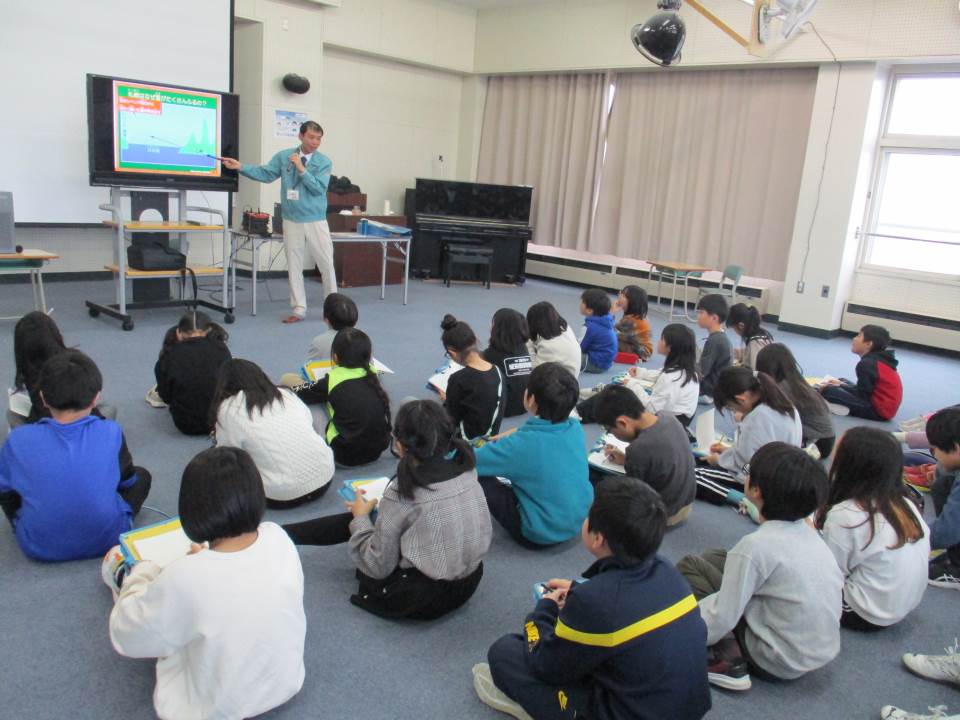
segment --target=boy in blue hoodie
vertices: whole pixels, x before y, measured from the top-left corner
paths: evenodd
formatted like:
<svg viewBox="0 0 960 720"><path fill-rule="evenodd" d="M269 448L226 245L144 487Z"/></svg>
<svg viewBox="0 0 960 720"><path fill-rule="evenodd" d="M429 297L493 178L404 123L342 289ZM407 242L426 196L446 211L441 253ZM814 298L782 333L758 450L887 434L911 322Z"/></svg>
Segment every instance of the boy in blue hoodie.
<svg viewBox="0 0 960 720"><path fill-rule="evenodd" d="M543 547L566 541L576 536L589 509L593 496L586 459L584 434L580 422L569 417L578 399L578 383L570 371L558 363L548 362L535 368L530 375L523 405L533 417L517 429L506 432L476 450L477 471L491 514L517 542L528 547ZM509 478L510 486L498 480L497 476Z"/></svg>
<svg viewBox="0 0 960 720"><path fill-rule="evenodd" d="M151 476L145 469L134 466L120 426L114 422L90 414L100 398L102 377L94 362L80 351L66 350L48 360L43 366L37 384L41 400L52 416L13 430L0 452L0 506L13 526L17 542L25 555L36 560L52 562L103 556L117 542L119 534L131 529L133 517L145 501L151 485Z"/></svg>
<svg viewBox="0 0 960 720"><path fill-rule="evenodd" d="M516 718L531 717L541 720L588 718L592 720L699 720L712 707L705 668L706 628L690 588L673 564L656 554L666 528L666 509L655 491L640 480L628 477L607 479L599 488L581 534L583 544L596 560L584 574L587 582L553 579L544 584L545 593L526 620L523 633L503 636L488 650L488 663L473 666L474 686L481 701Z"/></svg>
<svg viewBox="0 0 960 720"><path fill-rule="evenodd" d="M582 359L582 371L588 373L601 373L607 371L612 365L617 352L618 342L615 327L615 320L611 312L611 301L606 292L597 288L589 288L582 293L580 311L585 317L586 332L581 341Z"/></svg>

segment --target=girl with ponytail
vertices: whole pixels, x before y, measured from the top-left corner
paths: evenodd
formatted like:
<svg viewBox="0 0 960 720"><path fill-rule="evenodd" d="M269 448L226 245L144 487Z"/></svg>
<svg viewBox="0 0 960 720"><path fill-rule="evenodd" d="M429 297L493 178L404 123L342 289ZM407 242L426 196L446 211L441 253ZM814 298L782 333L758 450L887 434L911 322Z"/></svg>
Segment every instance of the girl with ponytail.
<svg viewBox="0 0 960 720"><path fill-rule="evenodd" d="M441 341L449 357L463 368L450 375L446 391L440 393L446 409L462 437L468 441L488 437L498 434L503 416L507 390L503 375L497 366L486 360L479 351L477 337L469 325L448 314L442 318L441 327L443 331Z"/></svg>
<svg viewBox="0 0 960 720"><path fill-rule="evenodd" d="M389 398L372 366L372 344L370 338L361 330L350 327L338 331L330 349L334 364L329 373L318 381L293 388L299 398L309 404L325 403L328 420L325 437L333 451L336 465L351 467L375 462L389 445L391 428Z"/></svg>
<svg viewBox="0 0 960 720"><path fill-rule="evenodd" d="M791 401L779 388L774 379L765 373L757 373L743 366L725 368L719 376L714 391L714 404L721 412L726 409L742 415L732 446L727 448L718 443L710 447L710 453L695 470L698 484L698 497L719 504L725 500L730 487L741 491L749 471L749 463L755 452L769 443L779 441L800 448L802 441L802 427L799 414Z"/></svg>
<svg viewBox="0 0 960 720"><path fill-rule="evenodd" d="M737 303L730 308L726 322L727 327L731 328L741 337L742 347L734 350L734 361L752 370L756 368L756 358L761 349L774 341L773 335L761 326L761 315L756 307L742 303Z"/></svg>
<svg viewBox="0 0 960 720"><path fill-rule="evenodd" d="M438 403L426 399L406 403L398 411L393 433L395 454L401 459L380 501L364 499L362 491L347 506L348 512L284 526L292 540L299 545L331 545L349 542L349 556L358 568L359 590L349 599L354 605L385 618L435 619L465 604L476 590L483 573L483 559L491 542L492 526L484 494L477 477L473 449L458 436L448 415Z"/></svg>

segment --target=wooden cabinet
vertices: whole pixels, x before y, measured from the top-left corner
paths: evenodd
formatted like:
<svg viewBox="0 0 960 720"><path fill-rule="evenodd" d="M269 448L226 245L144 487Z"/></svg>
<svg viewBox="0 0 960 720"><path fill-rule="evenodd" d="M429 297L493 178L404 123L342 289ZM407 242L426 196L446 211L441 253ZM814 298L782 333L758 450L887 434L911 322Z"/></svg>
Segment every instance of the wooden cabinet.
<svg viewBox="0 0 960 720"><path fill-rule="evenodd" d="M382 252L381 246L374 243L340 244L334 243L334 263L338 285L346 288L353 287L378 286L381 282ZM356 232L359 221L364 218L394 225L406 226L406 217L398 215L380 216L341 215L332 212L328 217L328 222L331 232ZM403 279L403 264L387 263L387 284L400 284ZM389 247L388 256L402 259L402 254L395 248Z"/></svg>

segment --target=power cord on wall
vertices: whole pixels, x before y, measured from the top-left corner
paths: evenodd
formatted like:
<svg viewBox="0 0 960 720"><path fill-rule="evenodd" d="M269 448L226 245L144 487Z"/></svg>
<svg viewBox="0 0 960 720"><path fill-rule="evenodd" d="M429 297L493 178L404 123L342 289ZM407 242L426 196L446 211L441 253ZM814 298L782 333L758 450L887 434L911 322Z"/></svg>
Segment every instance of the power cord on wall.
<svg viewBox="0 0 960 720"><path fill-rule="evenodd" d="M808 21L805 25L809 25L820 41L830 54L834 62L838 67L837 77L829 125L824 149L824 153L818 185L815 203L807 235L798 286L802 288L805 284L806 270L812 243L812 234L815 224L821 200L826 165L829 155L829 146L832 135L838 100L840 78L842 71L842 66L833 50L825 41L813 23Z"/></svg>

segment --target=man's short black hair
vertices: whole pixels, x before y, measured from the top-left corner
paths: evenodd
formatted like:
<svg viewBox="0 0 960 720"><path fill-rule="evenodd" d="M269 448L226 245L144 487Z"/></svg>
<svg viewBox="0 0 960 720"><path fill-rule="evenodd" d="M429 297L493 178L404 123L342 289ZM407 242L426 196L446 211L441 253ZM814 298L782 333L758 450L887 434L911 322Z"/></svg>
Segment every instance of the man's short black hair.
<svg viewBox="0 0 960 720"><path fill-rule="evenodd" d="M725 322L728 315L728 304L726 300L722 295L716 294L708 294L699 299L697 305L697 309L702 310L709 315L716 315L720 323Z"/></svg>
<svg viewBox="0 0 960 720"><path fill-rule="evenodd" d="M826 497L828 486L827 476L823 466L801 449L783 442L771 442L760 448L751 458L749 469L749 483L760 491L763 501L762 514L765 519L772 520L795 521L808 516L819 508Z"/></svg>
<svg viewBox="0 0 960 720"><path fill-rule="evenodd" d="M316 121L308 120L301 124L299 134L302 135L308 131L317 132L322 136L324 133L323 129Z"/></svg>
<svg viewBox="0 0 960 720"><path fill-rule="evenodd" d="M873 324L863 325L860 332L865 342L872 342L872 352L880 352L886 349L889 345L891 341L891 337L889 331L883 326Z"/></svg>
<svg viewBox="0 0 960 720"><path fill-rule="evenodd" d="M247 452L236 447L220 446L202 451L189 462L182 475L178 509L184 532L193 541L199 543L234 537L257 530L265 511L265 496L261 477L255 463Z"/></svg>
<svg viewBox="0 0 960 720"><path fill-rule="evenodd" d="M611 477L604 480L596 486L594 500L587 515L588 531L602 534L615 557L627 564L635 564L643 562L655 554L660 546L666 529L667 513L664 503L656 491L640 480L629 477Z"/></svg>
<svg viewBox="0 0 960 720"><path fill-rule="evenodd" d="M616 423L616 419L622 415L634 419L639 419L645 409L643 403L635 393L622 385L608 385L597 395L594 402L593 413L597 423L606 428L613 427Z"/></svg>
<svg viewBox="0 0 960 720"><path fill-rule="evenodd" d="M603 316L609 314L611 310L611 301L609 296L604 290L597 288L589 288L584 291L581 296L581 300L586 307L592 312L594 316Z"/></svg>
<svg viewBox="0 0 960 720"><path fill-rule="evenodd" d="M341 293L331 293L326 296L323 306L323 316L333 330L338 331L347 327L354 327L358 320L358 308L352 299Z"/></svg>
<svg viewBox="0 0 960 720"><path fill-rule="evenodd" d="M952 452L960 443L960 404L940 410L929 418L926 425L926 433L929 444L945 453Z"/></svg>
<svg viewBox="0 0 960 720"><path fill-rule="evenodd" d="M37 386L47 406L55 410L81 410L92 405L97 395L102 389L102 375L93 360L79 350L64 350L46 361L42 366L38 379Z"/></svg>
<svg viewBox="0 0 960 720"><path fill-rule="evenodd" d="M556 362L547 362L535 368L528 377L527 391L537 402L537 416L556 424L567 419L579 399L579 386L575 377L567 368Z"/></svg>

